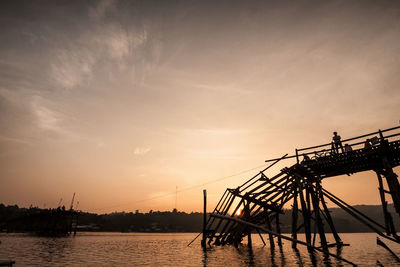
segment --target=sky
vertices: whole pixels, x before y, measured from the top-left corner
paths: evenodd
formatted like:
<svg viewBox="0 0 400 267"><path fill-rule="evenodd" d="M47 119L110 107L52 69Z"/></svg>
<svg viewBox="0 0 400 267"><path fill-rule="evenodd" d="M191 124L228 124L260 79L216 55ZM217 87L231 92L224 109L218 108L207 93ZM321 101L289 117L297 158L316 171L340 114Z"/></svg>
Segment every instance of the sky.
<svg viewBox="0 0 400 267"><path fill-rule="evenodd" d="M81 210L93 212L168 210L202 211L202 189L207 189L209 210L213 208L226 188L235 188L261 169L266 159L294 153L295 149L330 142L334 130L345 138L399 125L400 115L400 3L392 1L109 1L12 1L0 2L0 203L23 206L56 207L61 198L64 205L69 206L74 191ZM322 182L327 189L351 204L379 204L376 175L371 171L350 176L330 178ZM268 172L271 176L282 168L294 163L287 161Z"/></svg>

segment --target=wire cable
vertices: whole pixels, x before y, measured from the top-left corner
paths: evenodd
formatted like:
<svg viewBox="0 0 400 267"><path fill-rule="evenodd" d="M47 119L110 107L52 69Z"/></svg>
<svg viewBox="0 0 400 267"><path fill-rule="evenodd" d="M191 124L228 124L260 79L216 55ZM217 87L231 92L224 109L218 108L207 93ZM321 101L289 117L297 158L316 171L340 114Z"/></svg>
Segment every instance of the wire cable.
<svg viewBox="0 0 400 267"><path fill-rule="evenodd" d="M217 178L209 181L205 183L199 184L181 189L174 192L171 192L161 195L143 199L128 203L123 204L119 204L101 208L95 209L93 210L98 211L125 206L134 204L148 201L166 197L179 193L188 191L211 184L230 178L241 175L254 170L259 169L266 166L267 164L265 163L249 169L248 169L241 171L237 173Z"/></svg>

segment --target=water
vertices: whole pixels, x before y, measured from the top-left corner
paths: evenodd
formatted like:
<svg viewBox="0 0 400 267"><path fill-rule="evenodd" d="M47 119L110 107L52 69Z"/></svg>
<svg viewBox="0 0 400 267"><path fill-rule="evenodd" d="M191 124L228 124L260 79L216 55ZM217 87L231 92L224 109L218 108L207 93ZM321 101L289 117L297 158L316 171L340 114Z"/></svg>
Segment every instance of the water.
<svg viewBox="0 0 400 267"><path fill-rule="evenodd" d="M264 247L258 236L253 233L253 249L249 249L246 245L236 248L231 246L219 247L213 247L205 252L200 248L200 240L196 240L190 247L186 246L197 234L193 233L171 234L117 233L78 233L76 237L58 238L47 238L31 236L26 234L0 234L0 260L11 259L17 262L15 266L162 266L282 266L348 266L333 258L324 259L322 254L316 252L313 258L304 247L299 245L297 252L292 249L290 241L283 241L283 253L277 247L272 254L268 246ZM387 251L376 245L376 234L370 233L358 233L356 234L340 234L342 240L346 243L351 243L350 247L344 247L340 253L342 257L362 266L376 266L377 260L385 266L395 266L399 265ZM391 249L400 255L400 246L390 241L384 241ZM337 253L337 248L330 248L331 253ZM332 236L327 235L329 240L333 240ZM300 235L300 240L305 237ZM264 239L268 242L265 235Z"/></svg>

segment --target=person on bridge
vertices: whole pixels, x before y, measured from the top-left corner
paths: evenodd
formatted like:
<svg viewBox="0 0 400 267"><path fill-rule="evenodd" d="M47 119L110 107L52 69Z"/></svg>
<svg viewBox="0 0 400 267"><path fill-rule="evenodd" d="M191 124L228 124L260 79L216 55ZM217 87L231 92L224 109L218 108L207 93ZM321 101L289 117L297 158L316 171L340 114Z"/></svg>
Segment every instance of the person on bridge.
<svg viewBox="0 0 400 267"><path fill-rule="evenodd" d="M343 146L342 144L340 135L338 135L336 131L334 133L333 131L333 136L332 141L333 139L333 146L334 150L338 155L339 151L339 147L341 148L342 154L343 152Z"/></svg>
<svg viewBox="0 0 400 267"><path fill-rule="evenodd" d="M349 152L353 150L351 146L349 144L345 144L344 148L344 152Z"/></svg>
<svg viewBox="0 0 400 267"><path fill-rule="evenodd" d="M372 146L371 141L370 143L370 139L366 139L365 143L364 144L364 148L367 149L371 148Z"/></svg>

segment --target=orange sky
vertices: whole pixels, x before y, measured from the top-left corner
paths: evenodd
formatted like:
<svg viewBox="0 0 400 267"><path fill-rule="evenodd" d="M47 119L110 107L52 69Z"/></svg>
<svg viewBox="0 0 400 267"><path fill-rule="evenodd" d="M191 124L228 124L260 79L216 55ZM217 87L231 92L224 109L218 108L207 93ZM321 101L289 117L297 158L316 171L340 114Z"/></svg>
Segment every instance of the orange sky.
<svg viewBox="0 0 400 267"><path fill-rule="evenodd" d="M399 125L400 3L386 1L278 1L91 1L87 2L51 1L39 6L36 2L1 1L0 6L1 43L0 47L0 203L55 207L62 197L64 205L69 205L73 192L77 193L80 209L93 212L171 210L175 207L175 190L178 185L177 209L187 211L200 211L202 207L202 189L207 188L210 210L227 187L235 187L254 174L257 170L224 179L220 179L262 165L266 159L294 153L295 148L330 142L334 129L345 138ZM379 204L376 176L371 172L351 176L332 178L323 182L330 191L352 204ZM270 171L271 175L285 165L281 165Z"/></svg>

